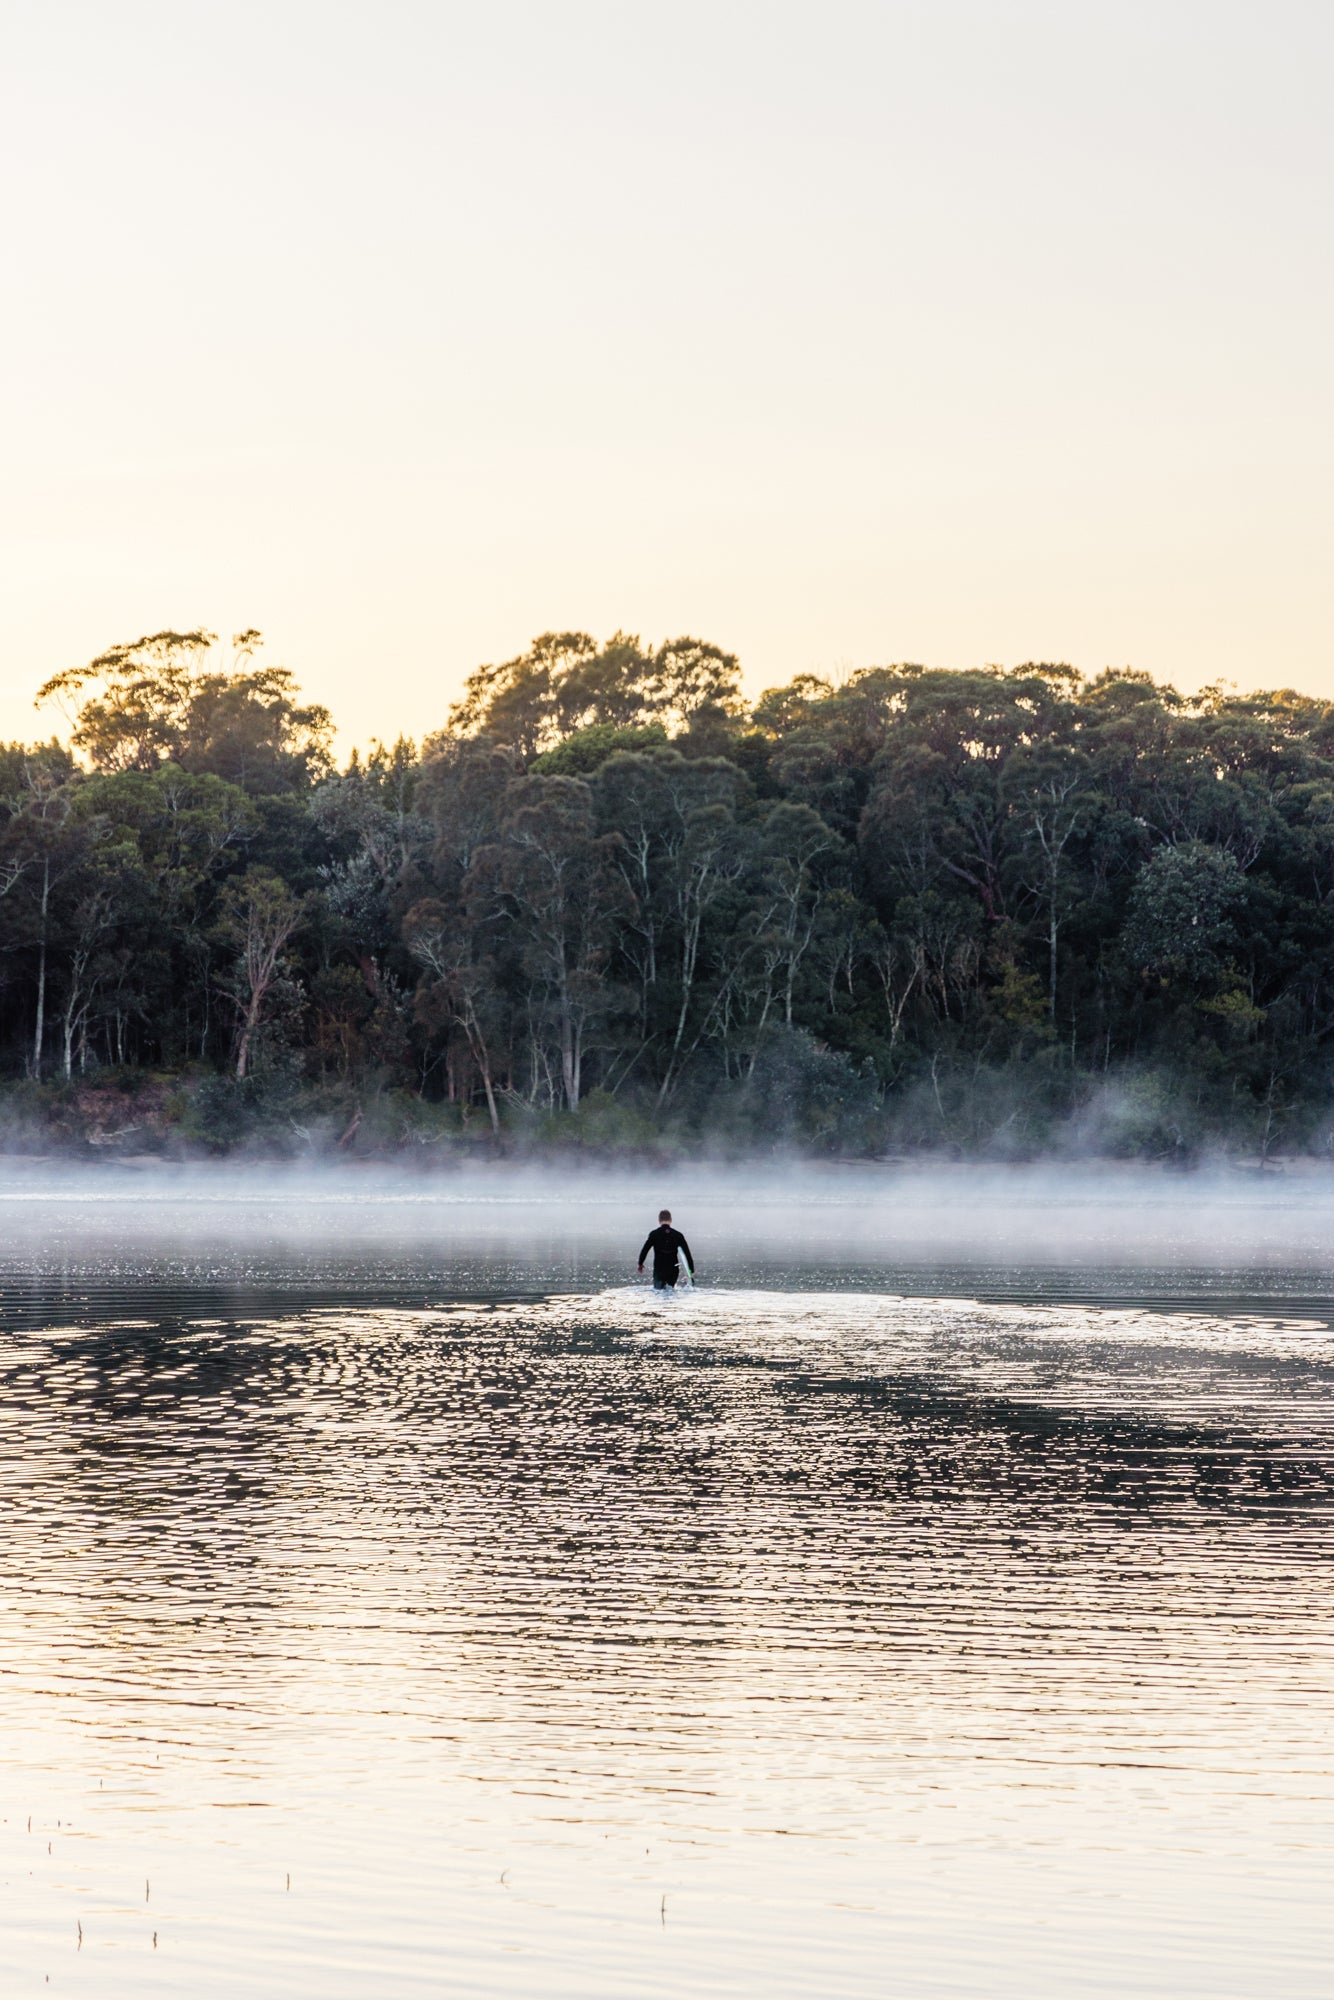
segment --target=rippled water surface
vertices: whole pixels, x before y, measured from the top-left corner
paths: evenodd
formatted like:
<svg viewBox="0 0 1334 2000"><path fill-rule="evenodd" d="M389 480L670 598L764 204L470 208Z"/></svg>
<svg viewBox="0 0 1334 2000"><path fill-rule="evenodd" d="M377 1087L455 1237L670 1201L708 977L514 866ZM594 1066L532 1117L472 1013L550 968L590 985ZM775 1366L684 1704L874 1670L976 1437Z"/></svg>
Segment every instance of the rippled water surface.
<svg viewBox="0 0 1334 2000"><path fill-rule="evenodd" d="M1334 1359L1326 1277L1311 1269L954 1267L832 1260L705 1258L707 1284L667 1302L626 1283L601 1237L501 1246L474 1228L432 1248L293 1250L200 1249L204 1224L179 1215L171 1249L153 1248L144 1224L65 1208L12 1224L0 1298L0 1970L5 1995L635 1995L1326 1996L1334 1989L1334 1599L1330 1566Z"/></svg>

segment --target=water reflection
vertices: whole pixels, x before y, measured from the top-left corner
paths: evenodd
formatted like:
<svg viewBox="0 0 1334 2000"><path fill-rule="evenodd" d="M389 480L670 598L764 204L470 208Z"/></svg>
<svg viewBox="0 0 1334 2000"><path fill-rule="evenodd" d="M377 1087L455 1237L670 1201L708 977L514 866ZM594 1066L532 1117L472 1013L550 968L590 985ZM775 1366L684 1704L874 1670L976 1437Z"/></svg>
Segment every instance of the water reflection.
<svg viewBox="0 0 1334 2000"><path fill-rule="evenodd" d="M514 1298L515 1269L501 1263L486 1298L377 1303L223 1284L118 1288L113 1277L10 1296L0 1337L0 1697L7 1992L377 1994L1323 1994L1328 1989L1334 1655L1329 1568L1334 1337L1281 1284L1237 1310L1206 1303L1038 1304L823 1290L702 1292L667 1304L630 1289Z"/></svg>

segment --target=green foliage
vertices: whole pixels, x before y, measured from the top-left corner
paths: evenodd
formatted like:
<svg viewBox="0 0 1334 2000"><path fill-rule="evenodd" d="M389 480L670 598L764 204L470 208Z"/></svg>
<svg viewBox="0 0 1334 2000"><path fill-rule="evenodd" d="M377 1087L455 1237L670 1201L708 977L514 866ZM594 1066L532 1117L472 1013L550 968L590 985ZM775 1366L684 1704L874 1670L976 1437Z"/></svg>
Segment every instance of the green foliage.
<svg viewBox="0 0 1334 2000"><path fill-rule="evenodd" d="M12 1144L45 1127L73 1143L117 1143L115 1076L139 1079L124 1132L154 1131L153 1143L273 1152L577 1145L606 1151L959 1149L1006 1157L1072 1146L1185 1160L1207 1147L1334 1146L1334 709L1292 691L1182 695L1130 671L1085 680L1059 663L945 672L906 664L768 690L746 715L735 656L708 642L548 632L520 656L472 675L446 729L418 748L403 739L332 769L328 718L241 633L227 662L204 631L154 633L48 682L41 697L67 706L77 758L58 743L0 746L0 1039Z"/></svg>
<svg viewBox="0 0 1334 2000"><path fill-rule="evenodd" d="M198 628L188 633L165 631L113 647L88 664L54 676L39 689L38 702L74 703L72 744L100 771L152 771L160 762L171 761L190 772L215 774L255 794L300 790L328 769L332 720L325 708L298 704L295 680L285 668L252 664L263 640L254 629L236 635L231 670L208 669L217 637Z"/></svg>
<svg viewBox="0 0 1334 2000"><path fill-rule="evenodd" d="M623 731L642 728L656 719L686 731L697 717L728 718L741 714L740 667L736 656L690 636L666 641L652 651L645 650L638 636L618 631L600 647L587 633L546 633L535 639L527 652L499 665L481 666L466 681L463 699L451 710L450 725L459 734L486 736L510 748L522 764L592 730ZM564 773L592 767L566 761L553 767Z"/></svg>
<svg viewBox="0 0 1334 2000"><path fill-rule="evenodd" d="M1121 946L1130 964L1149 976L1201 985L1215 984L1223 974L1227 953L1239 943L1234 918L1246 899L1245 883L1233 854L1194 840L1181 846L1158 849L1139 872L1131 893L1121 936Z"/></svg>
<svg viewBox="0 0 1334 2000"><path fill-rule="evenodd" d="M822 1046L808 1031L783 1026L762 1044L740 1087L706 1116L706 1129L712 1142L737 1145L746 1151L773 1152L790 1151L859 1155L876 1149L885 1124L873 1080L841 1052Z"/></svg>
<svg viewBox="0 0 1334 2000"><path fill-rule="evenodd" d="M667 744L667 732L663 724L656 722L621 726L613 723L596 723L580 729L535 759L531 768L535 773L551 775L587 776L618 752L644 751Z"/></svg>

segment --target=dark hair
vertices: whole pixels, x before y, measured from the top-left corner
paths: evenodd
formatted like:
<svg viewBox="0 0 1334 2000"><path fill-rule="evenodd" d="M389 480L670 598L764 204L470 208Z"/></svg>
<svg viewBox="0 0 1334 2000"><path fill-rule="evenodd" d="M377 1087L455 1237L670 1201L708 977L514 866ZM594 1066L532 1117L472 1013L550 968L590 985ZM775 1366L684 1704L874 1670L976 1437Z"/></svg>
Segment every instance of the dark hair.
<svg viewBox="0 0 1334 2000"><path fill-rule="evenodd" d="M658 1223L670 1222L672 1218L670 1210L664 1209L659 1212Z"/></svg>

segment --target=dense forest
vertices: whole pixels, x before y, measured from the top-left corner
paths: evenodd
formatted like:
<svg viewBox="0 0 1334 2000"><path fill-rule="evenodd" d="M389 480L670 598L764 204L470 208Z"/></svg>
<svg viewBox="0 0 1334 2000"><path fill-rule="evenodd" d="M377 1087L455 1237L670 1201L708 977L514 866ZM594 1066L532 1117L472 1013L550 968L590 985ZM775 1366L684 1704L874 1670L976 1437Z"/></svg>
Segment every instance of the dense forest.
<svg viewBox="0 0 1334 2000"><path fill-rule="evenodd" d="M1215 1146L1261 1156L1334 1145L1334 706L1295 693L1183 695L1129 670L1086 679L1062 664L947 672L906 665L860 671L838 685L807 675L746 703L736 657L709 643L546 633L521 657L475 671L437 735L333 762L331 718L244 632L225 655L209 632L156 633L54 678L37 696L66 722L65 739L0 748L0 1131L10 1146L276 1151L576 1147L641 1151L797 1149L863 1157L931 1148L1018 1158L1048 1148L1186 1159Z"/></svg>

